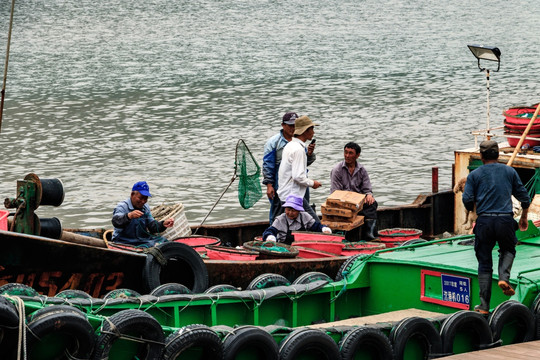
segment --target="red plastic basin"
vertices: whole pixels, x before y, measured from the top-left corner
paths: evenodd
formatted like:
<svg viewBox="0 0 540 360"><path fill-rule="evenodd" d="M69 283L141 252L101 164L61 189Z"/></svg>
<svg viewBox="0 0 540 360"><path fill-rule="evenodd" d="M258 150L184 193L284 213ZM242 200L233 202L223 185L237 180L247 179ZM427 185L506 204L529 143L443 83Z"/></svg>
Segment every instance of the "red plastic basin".
<svg viewBox="0 0 540 360"><path fill-rule="evenodd" d="M330 253L337 255L341 255L343 247L346 245L342 242L328 241L306 241L296 242L296 241L292 243L292 246L300 246L305 248L309 248Z"/></svg>
<svg viewBox="0 0 540 360"><path fill-rule="evenodd" d="M341 242L346 238L342 235L332 234L328 234L316 232L292 232L295 242L312 241L324 241Z"/></svg>

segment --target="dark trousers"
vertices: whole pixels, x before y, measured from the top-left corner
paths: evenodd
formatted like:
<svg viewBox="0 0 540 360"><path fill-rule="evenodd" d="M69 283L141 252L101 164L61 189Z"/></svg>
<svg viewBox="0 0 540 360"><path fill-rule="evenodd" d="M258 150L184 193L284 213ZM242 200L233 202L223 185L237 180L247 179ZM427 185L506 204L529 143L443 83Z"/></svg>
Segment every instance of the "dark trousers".
<svg viewBox="0 0 540 360"><path fill-rule="evenodd" d="M499 250L500 256L506 252L516 255L515 245L517 244L517 240L515 232L519 226L512 216L484 216L480 215L477 220L474 228L475 240L474 246L476 257L478 261L478 273L493 273L492 251L496 243L499 245Z"/></svg>
<svg viewBox="0 0 540 360"><path fill-rule="evenodd" d="M377 212L378 204L375 200L372 204L368 205L365 202L362 209L359 213L359 215L364 216L364 220L369 219L377 219Z"/></svg>

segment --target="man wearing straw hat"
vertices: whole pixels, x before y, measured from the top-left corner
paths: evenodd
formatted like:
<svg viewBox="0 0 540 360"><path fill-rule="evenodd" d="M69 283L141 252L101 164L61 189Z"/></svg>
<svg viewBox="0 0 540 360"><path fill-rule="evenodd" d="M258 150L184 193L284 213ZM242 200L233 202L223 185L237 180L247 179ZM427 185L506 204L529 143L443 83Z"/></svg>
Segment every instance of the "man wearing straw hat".
<svg viewBox="0 0 540 360"><path fill-rule="evenodd" d="M319 219L317 215L304 196L309 186L316 189L322 185L319 181L309 179L307 175L307 163L306 140L313 140L314 132L314 127L319 125L312 122L308 116L301 116L295 120L295 129L292 141L287 144L283 150L278 180L280 186L277 192L279 199L287 199L288 195L293 195L304 198L303 203L304 210L315 219ZM283 207L280 212L275 216L282 214L284 210Z"/></svg>
<svg viewBox="0 0 540 360"><path fill-rule="evenodd" d="M499 255L498 272L499 278L498 285L506 296L511 296L516 293L509 283L511 269L516 252L515 247L517 240L515 232L518 228L524 232L528 228L527 218L530 198L515 169L504 164L498 163L499 149L497 142L489 139L480 143L480 153L483 165L472 171L467 177L462 199L466 209L472 212L475 204L478 217L474 228L475 240L475 252L478 262L478 280L480 291L480 304L475 306L474 310L483 314L489 314L492 282L492 251L496 243L499 245ZM515 196L521 202L522 214L518 224L514 221L511 195Z"/></svg>
<svg viewBox="0 0 540 360"><path fill-rule="evenodd" d="M286 112L282 118L282 129L276 134L266 141L264 148L262 174L263 172L263 183L267 189L267 196L270 202L269 220L271 224L276 216L281 213L281 201L277 195L277 191L279 187L278 176L284 147L293 139L295 128L295 121L299 116L294 112ZM316 145L312 142L307 148L307 166L314 162L316 158L314 151ZM309 202L309 192L306 191L305 199Z"/></svg>
<svg viewBox="0 0 540 360"><path fill-rule="evenodd" d="M157 221L152 217L150 209L147 203L148 197L152 196L149 191L149 187L146 181L139 181L133 185L130 198L118 203L113 212L112 223L115 229L112 236L112 241L137 246L150 247L167 240L158 234L174 224L174 219L170 218L163 221Z"/></svg>

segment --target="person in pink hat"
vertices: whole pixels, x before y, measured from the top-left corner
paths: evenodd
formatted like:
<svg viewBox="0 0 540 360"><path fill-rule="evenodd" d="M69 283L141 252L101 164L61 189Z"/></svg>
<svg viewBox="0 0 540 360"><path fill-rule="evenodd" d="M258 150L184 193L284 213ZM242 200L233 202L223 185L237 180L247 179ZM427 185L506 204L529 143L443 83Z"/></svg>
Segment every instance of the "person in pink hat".
<svg viewBox="0 0 540 360"><path fill-rule="evenodd" d="M262 237L264 241L276 241L290 245L294 240L292 233L292 231L306 231L330 233L331 235L331 229L323 225L318 221L315 220L311 215L304 211L303 202L303 198L295 195L289 195L286 200L283 206L285 212L275 218L271 226L264 231Z"/></svg>

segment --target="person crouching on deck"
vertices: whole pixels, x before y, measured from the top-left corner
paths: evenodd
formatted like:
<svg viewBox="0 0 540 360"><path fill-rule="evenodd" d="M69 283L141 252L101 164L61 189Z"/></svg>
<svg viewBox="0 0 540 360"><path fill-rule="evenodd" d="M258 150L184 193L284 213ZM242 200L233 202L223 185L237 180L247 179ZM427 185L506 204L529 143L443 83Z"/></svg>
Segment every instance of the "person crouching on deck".
<svg viewBox="0 0 540 360"><path fill-rule="evenodd" d="M112 241L135 246L147 247L151 247L159 243L167 240L157 233L163 232L165 229L174 225L174 219L172 218L159 222L152 217L148 203L148 197L151 197L148 184L144 181L140 181L133 185L130 198L118 203L113 212L112 222L114 229Z"/></svg>
<svg viewBox="0 0 540 360"><path fill-rule="evenodd" d="M318 221L315 220L311 215L304 211L303 202L303 198L295 195L289 195L283 205L285 212L275 218L271 226L264 231L262 237L264 241L275 241L289 245L294 241L294 236L292 235L292 231L305 231L322 232L332 234L331 229L323 225Z"/></svg>

